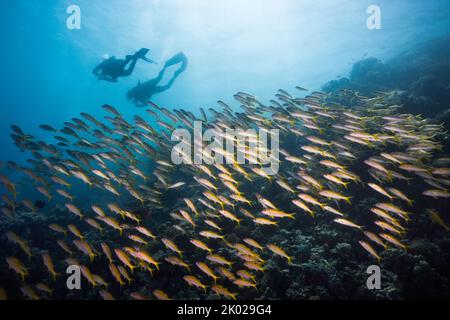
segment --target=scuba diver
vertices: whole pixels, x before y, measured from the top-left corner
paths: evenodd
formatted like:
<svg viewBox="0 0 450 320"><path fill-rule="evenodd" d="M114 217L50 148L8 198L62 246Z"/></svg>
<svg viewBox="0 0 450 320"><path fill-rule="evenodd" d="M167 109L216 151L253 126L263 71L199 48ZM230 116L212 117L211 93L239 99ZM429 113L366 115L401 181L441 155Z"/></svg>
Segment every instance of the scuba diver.
<svg viewBox="0 0 450 320"><path fill-rule="evenodd" d="M180 52L167 61L166 62L163 69L161 70L156 78L149 80L143 83L139 83L127 93L127 99L132 101L135 105L140 107L147 105L147 101L155 94L160 93L167 90L171 88L176 79L187 67L188 60L184 53ZM163 77L166 70L169 66L178 65L176 64L181 64L179 68L175 71L172 77L166 85L158 86L158 84Z"/></svg>
<svg viewBox="0 0 450 320"><path fill-rule="evenodd" d="M114 57L108 58L103 61L93 70L93 74L97 76L99 81L102 80L113 82L117 82L117 77L126 77L131 75L135 67L138 60L141 59L150 63L156 64L154 61L144 56L150 51L146 48L142 48L133 55L127 55L125 59L117 59Z"/></svg>

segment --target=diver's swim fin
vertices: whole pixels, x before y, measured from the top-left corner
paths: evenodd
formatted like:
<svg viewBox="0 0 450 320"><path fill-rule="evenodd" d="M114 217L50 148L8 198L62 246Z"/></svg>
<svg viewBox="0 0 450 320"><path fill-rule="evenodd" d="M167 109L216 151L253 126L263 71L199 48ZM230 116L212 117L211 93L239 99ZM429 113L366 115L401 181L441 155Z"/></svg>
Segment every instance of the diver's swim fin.
<svg viewBox="0 0 450 320"><path fill-rule="evenodd" d="M165 63L165 67L166 67L177 64L181 62L184 64L187 64L187 58L184 54L184 53L181 52L175 55L171 58Z"/></svg>
<svg viewBox="0 0 450 320"><path fill-rule="evenodd" d="M142 48L134 54L134 57L137 59L141 58L141 59L145 61L153 64L157 64L156 62L144 56L149 52L149 49L145 48Z"/></svg>
<svg viewBox="0 0 450 320"><path fill-rule="evenodd" d="M145 56L149 51L150 50L146 48L142 48L134 54L134 57L137 59L141 58L145 58Z"/></svg>
<svg viewBox="0 0 450 320"><path fill-rule="evenodd" d="M142 57L143 60L150 63L154 64L158 64L156 62L148 58L144 57Z"/></svg>

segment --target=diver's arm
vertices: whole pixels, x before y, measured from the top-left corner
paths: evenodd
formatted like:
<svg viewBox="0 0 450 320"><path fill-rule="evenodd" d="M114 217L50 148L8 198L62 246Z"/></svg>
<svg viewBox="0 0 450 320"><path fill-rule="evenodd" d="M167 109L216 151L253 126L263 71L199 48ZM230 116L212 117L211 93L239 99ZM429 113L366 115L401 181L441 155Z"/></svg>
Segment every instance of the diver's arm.
<svg viewBox="0 0 450 320"><path fill-rule="evenodd" d="M92 72L97 78L98 81L103 80L113 82L117 82L117 80L110 77L106 77L108 76L104 74L103 73L104 62L102 62L97 67L96 66Z"/></svg>
<svg viewBox="0 0 450 320"><path fill-rule="evenodd" d="M98 79L99 81L102 80L110 82L117 82L117 78L114 78L110 76L104 75L98 75Z"/></svg>
<svg viewBox="0 0 450 320"><path fill-rule="evenodd" d="M136 107L143 107L147 105L146 101L139 100L137 97L134 97L131 99L133 104L135 104Z"/></svg>
<svg viewBox="0 0 450 320"><path fill-rule="evenodd" d="M103 63L101 63L95 67L92 72L94 75L100 78L101 77L100 73L99 73L102 68Z"/></svg>

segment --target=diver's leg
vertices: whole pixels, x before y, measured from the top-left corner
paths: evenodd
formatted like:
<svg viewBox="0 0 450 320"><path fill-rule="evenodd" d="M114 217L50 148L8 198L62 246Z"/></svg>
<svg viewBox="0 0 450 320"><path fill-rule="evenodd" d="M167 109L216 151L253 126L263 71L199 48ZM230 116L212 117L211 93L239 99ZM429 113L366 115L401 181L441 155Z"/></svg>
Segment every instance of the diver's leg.
<svg viewBox="0 0 450 320"><path fill-rule="evenodd" d="M123 70L121 74L121 76L126 77L126 76L130 76L133 72L135 68L138 58L133 58L128 68L126 69L125 70L126 64L125 65Z"/></svg>
<svg viewBox="0 0 450 320"><path fill-rule="evenodd" d="M124 62L124 66L121 75L122 76L127 77L125 76L130 76L133 72L135 68L138 59L142 58L146 57L145 56L149 51L150 50L146 48L142 48L133 55L127 55ZM126 66L130 63L131 60L131 63L127 69L126 70Z"/></svg>
<svg viewBox="0 0 450 320"><path fill-rule="evenodd" d="M181 59L182 64L180 68L178 70L174 72L174 74L167 84L162 86L155 86L153 92L154 93L159 93L167 90L171 88L178 76L186 69L187 65L187 58L181 53L183 57L182 61ZM163 72L167 66L160 72L164 73Z"/></svg>
<svg viewBox="0 0 450 320"><path fill-rule="evenodd" d="M156 86L162 79L166 70L165 66L159 73L158 76L151 80L150 80L153 85Z"/></svg>
<svg viewBox="0 0 450 320"><path fill-rule="evenodd" d="M153 90L153 94L156 93L160 93L167 90L171 88L175 81L177 77L177 76L174 75L166 85L160 86L155 86Z"/></svg>
<svg viewBox="0 0 450 320"><path fill-rule="evenodd" d="M174 72L174 74L175 78L179 76L180 74L186 70L187 66L187 58L185 58L182 62L182 64L179 69Z"/></svg>

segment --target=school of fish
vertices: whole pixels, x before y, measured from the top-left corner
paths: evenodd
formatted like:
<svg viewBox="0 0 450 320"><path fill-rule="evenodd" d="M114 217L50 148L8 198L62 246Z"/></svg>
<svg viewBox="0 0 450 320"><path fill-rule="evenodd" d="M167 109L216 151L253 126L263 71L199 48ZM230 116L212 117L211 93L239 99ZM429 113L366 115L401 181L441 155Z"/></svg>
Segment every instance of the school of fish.
<svg viewBox="0 0 450 320"><path fill-rule="evenodd" d="M57 221L47 221L48 229L40 231L54 245L50 248L38 248L18 230L9 230L3 235L11 246L2 249L7 255L1 263L8 267L17 284L17 290L27 299L51 299L56 281L65 282L66 269L70 264L79 266L84 279L100 299L116 299L109 288L114 285L126 290L142 277L157 278L164 269L176 269L176 277L170 281L183 283L200 298L212 293L220 298L237 299L243 290L258 290L258 279L266 270L267 261L290 265L301 262L279 243L272 243L265 238L256 239L238 232L243 225L248 230L260 229L268 235L282 230L293 230L306 219L319 223L331 223L342 232L353 232L361 248L367 252L367 257L381 263L383 252L393 247L408 251L408 223L419 214L427 214L437 226L448 232L447 218L432 205L424 212L415 212L415 202L446 203L450 195L450 157L444 156L442 142L448 135L442 125L415 115L398 113L400 106L385 103L388 93L380 93L370 98L357 95L358 106L349 108L338 103L325 93L314 92L300 99L281 89L267 105L251 94L240 92L233 97L240 103L239 113L223 101L218 101L221 111L199 109L199 117L186 110L173 110L148 102L147 117L135 116L132 123L111 105L102 106L107 113L103 122L84 112L59 129L44 124L39 127L54 136L54 141L43 141L13 125L11 136L16 146L31 155L27 167L9 161L1 166L0 183L7 192L2 195L1 219L15 220L30 214L44 216L56 206L63 216ZM202 164L194 163L175 165L171 160L172 150L178 143L170 139L175 128L193 130L195 121L202 121L204 128L220 132L228 128L244 130L249 140L258 141L258 136L248 130L279 130L280 157L268 156L279 163L279 171L273 176L263 170L257 153L249 147L245 164L238 163L232 154L219 150L228 161L224 163ZM127 292L130 299L177 299L177 293L164 287L145 288L151 295L137 291ZM32 188L36 196L47 203L44 209L37 208L32 200L22 197L21 188ZM355 212L352 207L367 196L377 199L368 211ZM47 280L34 283L29 280L35 269L48 274ZM409 184L422 189L421 194L409 194ZM0 297L5 300L9 294L0 284ZM162 227L155 217L158 213L168 223ZM277 192L262 193L262 186L270 186ZM224 135L226 142L235 143L235 138ZM296 87L303 97L307 89ZM202 148L203 158L212 157ZM365 197L354 196L363 189ZM164 200L168 193L173 198L168 202Z"/></svg>

